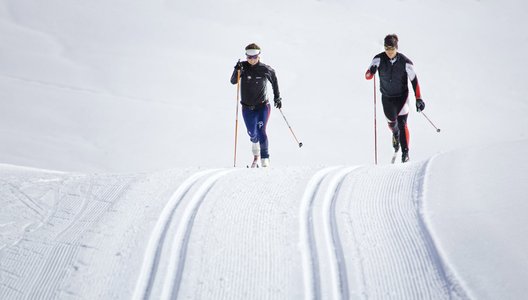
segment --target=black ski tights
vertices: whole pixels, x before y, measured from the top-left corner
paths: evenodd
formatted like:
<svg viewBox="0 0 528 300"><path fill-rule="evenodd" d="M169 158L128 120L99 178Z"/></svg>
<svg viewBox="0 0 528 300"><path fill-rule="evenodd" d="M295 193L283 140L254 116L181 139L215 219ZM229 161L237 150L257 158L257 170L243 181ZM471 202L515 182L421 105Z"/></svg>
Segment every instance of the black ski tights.
<svg viewBox="0 0 528 300"><path fill-rule="evenodd" d="M408 152L409 150L409 132L407 126L407 120L408 114L400 116L398 116L396 120L397 121L390 122L389 120L388 125L389 127L392 132L394 137L398 140L399 140L401 148L403 152Z"/></svg>
<svg viewBox="0 0 528 300"><path fill-rule="evenodd" d="M401 148L403 152L408 152L409 148L409 132L407 126L407 120L409 108L407 103L408 97L408 92L403 95L398 97L392 97L382 96L382 101L384 113L388 121L388 125L394 136L400 143Z"/></svg>

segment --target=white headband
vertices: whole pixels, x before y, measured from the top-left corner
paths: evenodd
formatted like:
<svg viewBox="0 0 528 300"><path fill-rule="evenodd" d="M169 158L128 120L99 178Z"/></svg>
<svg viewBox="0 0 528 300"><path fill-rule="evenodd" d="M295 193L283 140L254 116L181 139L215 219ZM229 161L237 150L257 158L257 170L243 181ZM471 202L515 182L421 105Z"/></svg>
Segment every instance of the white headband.
<svg viewBox="0 0 528 300"><path fill-rule="evenodd" d="M260 50L258 49L249 49L247 50L246 51L246 55L249 56L253 56L258 55L260 54Z"/></svg>

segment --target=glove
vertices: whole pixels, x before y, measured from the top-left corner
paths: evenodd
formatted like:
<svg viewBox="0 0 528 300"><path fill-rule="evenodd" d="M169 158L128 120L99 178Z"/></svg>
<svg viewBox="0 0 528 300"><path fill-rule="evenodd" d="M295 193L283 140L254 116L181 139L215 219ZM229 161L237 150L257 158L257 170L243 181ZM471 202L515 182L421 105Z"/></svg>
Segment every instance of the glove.
<svg viewBox="0 0 528 300"><path fill-rule="evenodd" d="M370 79L374 78L375 73L376 75L377 68L376 66L372 66L366 71L365 76L365 78L368 80L372 80Z"/></svg>
<svg viewBox="0 0 528 300"><path fill-rule="evenodd" d="M374 76L375 75L371 73L370 70L367 70L365 74L365 78L368 80L371 80Z"/></svg>
<svg viewBox="0 0 528 300"><path fill-rule="evenodd" d="M416 99L416 106L417 112L421 112L422 111L425 109L425 104L423 100L421 99Z"/></svg>
<svg viewBox="0 0 528 300"><path fill-rule="evenodd" d="M241 70L242 72L243 68L242 63L241 61L238 61L234 67L236 71Z"/></svg>
<svg viewBox="0 0 528 300"><path fill-rule="evenodd" d="M279 109L281 109L282 105L282 101L281 103L282 98L279 97L279 98L274 99L274 106Z"/></svg>

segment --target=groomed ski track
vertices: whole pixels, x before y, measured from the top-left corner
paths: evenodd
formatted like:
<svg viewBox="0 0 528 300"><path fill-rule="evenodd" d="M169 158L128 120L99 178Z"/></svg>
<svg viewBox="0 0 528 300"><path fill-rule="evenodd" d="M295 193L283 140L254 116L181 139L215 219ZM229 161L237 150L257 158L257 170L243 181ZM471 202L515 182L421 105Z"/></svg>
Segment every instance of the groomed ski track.
<svg viewBox="0 0 528 300"><path fill-rule="evenodd" d="M0 299L20 299L36 297L42 299L74 298L95 299L293 299L467 299L467 293L436 247L422 212L425 179L430 161L391 166L339 166L324 168L215 169L161 172L156 174L91 176L33 171L13 172L5 169L1 172L2 196L19 205L27 214L42 215L40 224L25 224L26 220L14 220L31 229L0 249ZM86 287L81 295L68 293L68 287L94 282L94 288ZM92 261L97 251L109 253L103 262ZM110 291L116 284L122 287L122 291ZM46 198L54 195L53 202Z"/></svg>

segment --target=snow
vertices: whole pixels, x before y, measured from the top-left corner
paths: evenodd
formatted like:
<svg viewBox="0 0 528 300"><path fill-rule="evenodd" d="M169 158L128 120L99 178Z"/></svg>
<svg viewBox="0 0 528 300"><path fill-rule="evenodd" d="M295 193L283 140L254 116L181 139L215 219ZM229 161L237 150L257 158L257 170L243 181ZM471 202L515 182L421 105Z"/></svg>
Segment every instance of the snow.
<svg viewBox="0 0 528 300"><path fill-rule="evenodd" d="M525 80L528 6L524 1L382 1L361 3L341 0L305 1L143 1L0 1L0 140L0 299L261 299L358 299L369 298L424 299L519 299L527 295L528 259L527 211L528 130ZM365 81L363 75L373 56L382 51L382 39L388 32L400 35L400 50L414 61L426 105L425 112L442 131L438 134L424 117L412 110L408 118L411 135L411 163L390 165L390 132L386 128L378 97L377 127L380 165L374 166L372 81ZM241 121L239 131L237 168L232 168L235 118L236 90L229 82L234 63L243 56L244 45L255 41L263 47L262 60L276 69L283 100L283 111L304 147L299 149L281 115L274 109L268 126L272 168L246 169L252 153Z"/></svg>
<svg viewBox="0 0 528 300"><path fill-rule="evenodd" d="M482 298L481 294L488 298L523 298L526 293L526 285L521 283L528 274L528 264L527 255L528 245L526 223L526 214L528 207L526 201L526 173L528 162L525 154L528 142L524 140L515 142L461 150L455 153L448 153L435 158L430 169L430 175L427 179L426 200L426 214L429 218L434 235L440 242L440 250L456 268L459 276L463 278L469 290L473 291L475 298ZM494 161L493 157L500 157Z"/></svg>

